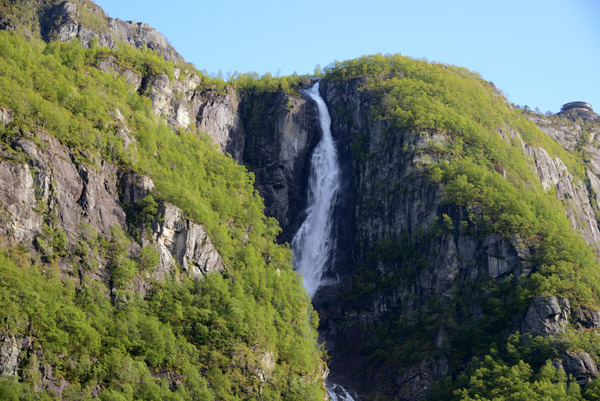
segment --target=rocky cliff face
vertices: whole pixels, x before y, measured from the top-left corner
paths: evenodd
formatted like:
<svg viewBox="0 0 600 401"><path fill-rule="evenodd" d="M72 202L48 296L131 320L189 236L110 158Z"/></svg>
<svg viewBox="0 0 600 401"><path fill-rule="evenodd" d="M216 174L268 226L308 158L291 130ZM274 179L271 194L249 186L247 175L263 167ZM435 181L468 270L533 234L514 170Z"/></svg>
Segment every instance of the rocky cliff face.
<svg viewBox="0 0 600 401"><path fill-rule="evenodd" d="M231 87L220 90L202 84L202 78L180 64L173 68L173 78L164 73L143 73L111 57L98 59L96 68L121 76L137 91L151 99L154 112L174 128L186 130L196 128L208 134L221 151L229 154L255 174L258 191L265 200L266 214L275 217L284 229L280 237L283 242L290 241L296 228L301 222L307 178L308 158L320 135L314 105L301 96L281 92L253 93L242 93ZM10 15L0 22L1 29L24 30L34 36L38 35L47 40L58 39L66 43L77 39L86 47L94 40L101 46L114 48L123 43L136 47L146 46L155 50L167 60L179 63L186 63L160 33L145 24L132 21L126 22L108 17L101 8L85 0L72 1L35 2L34 22L17 19ZM115 120L119 121L125 146L134 145L135 140L128 130L126 124L115 115ZM9 110L0 110L2 121L9 119Z"/></svg>
<svg viewBox="0 0 600 401"><path fill-rule="evenodd" d="M59 40L63 42L70 42L76 38L87 48L94 39L98 45L112 48L116 48L120 42L136 47L146 47L158 51L167 61L184 62L183 57L177 53L164 36L155 29L146 24L134 21L124 21L108 17L101 8L92 2L85 0L63 1L40 1L34 0L25 5L18 1L3 5L7 12L0 17L0 29L17 31L26 35L42 37L45 41L54 40Z"/></svg>
<svg viewBox="0 0 600 401"><path fill-rule="evenodd" d="M229 91L223 94L209 89L205 89L195 95L194 102L198 107L193 107L196 123L198 128L212 137L214 141L222 151L230 154L236 161L241 162L244 156L246 133L241 116L240 108L241 96L237 91Z"/></svg>
<svg viewBox="0 0 600 401"><path fill-rule="evenodd" d="M131 229L132 215L147 196L153 194L154 185L151 179L67 147L41 130L36 129L0 150L0 243L4 247L19 247L30 251L33 256L57 265L65 279L73 281L78 289L83 283L97 280L106 283L106 297L118 297L111 271L109 255L90 250L89 243L95 242L96 235L110 242L116 228ZM125 251L132 260L139 257L142 245L156 250L159 256L157 263L145 271L139 271L128 286L138 294L145 295L152 285L176 274L176 265L182 269L181 273L196 278L210 271L223 271L226 267L203 226L186 218L178 207L169 203L161 202L151 224L140 228L142 234L140 243L132 243ZM52 363L45 360L39 339L25 336L4 335L0 336L0 377L22 377L21 367L28 359L39 378L37 390L48 390L60 397L67 385L64 379L53 375ZM173 383L179 378L167 377Z"/></svg>
<svg viewBox="0 0 600 401"><path fill-rule="evenodd" d="M590 111L582 109L571 109L552 116L545 116L534 114L528 115L528 119L538 126L542 131L561 145L569 152L581 151L586 161L584 177L574 177L569 173L563 161L558 158L552 159L543 148L522 145L536 167L536 171L544 188L556 191L556 197L563 202L573 228L593 247L598 258L600 254L600 232L597 225L600 218L598 203L598 193L600 181L600 148L597 137L600 133L600 116Z"/></svg>
<svg viewBox="0 0 600 401"><path fill-rule="evenodd" d="M390 393L408 400L425 398L435 381L450 374L456 367L445 350L453 338L442 319L433 325L428 351L408 361L402 360L384 369L375 368L369 361L376 350L369 347L374 331L382 330L392 321L403 319L403 333L420 330L419 311L429 308L435 302L452 303L468 283L491 280L501 284L511 279L528 277L535 268L531 257L536 242L516 235L508 238L484 230L463 209L444 203L442 187L428 179L423 171L442 158L434 149L448 145L449 139L442 131L412 132L391 135L390 122L372 117L373 95L362 87L363 79L347 81L324 81L322 91L332 115L332 131L339 149L343 174L343 191L336 208L336 250L334 271L328 273L339 280L338 284L323 288L313 300L321 316L321 335L331 355L332 380L365 394L392 382ZM242 94L232 90L222 94L209 89L198 90L186 82L193 77L172 82L165 76L148 79L146 89L158 115L163 115L173 126L185 128L195 124L210 135L223 151L228 152L255 174L257 188L265 200L266 213L278 220L283 228L281 241L290 241L303 216L310 153L319 138L315 107L305 99L282 93ZM592 128L584 128L570 120L531 115L532 121L570 152L583 146L589 157L586 181L570 173L562 159L552 157L543 147L526 145L517 131L509 130L502 134L507 141L518 141L545 189L554 192L563 203L572 226L597 252L600 236L596 219L598 207L596 191L600 186L595 141L597 132ZM543 327L560 332L560 323L573 317L570 309L554 314L535 313L541 301L534 299L530 307L515 318L522 323L515 324L525 333L544 335ZM564 353L555 363L584 383L596 376L595 364L588 354ZM458 311L460 322L477 324L485 319L484 294L472 295L466 310ZM576 317L582 328L591 318ZM402 241L408 237L417 238L416 243ZM458 227L465 220L468 227Z"/></svg>
<svg viewBox="0 0 600 401"><path fill-rule="evenodd" d="M441 132L417 133L408 132L400 137L387 135L391 127L384 121L373 121L369 112L372 99L370 92L361 90L361 79L348 82L325 82L322 89L332 117L332 132L339 146L342 159L347 160L344 174L352 189L353 198L345 201L353 206L346 207L339 219L356 221L353 239L347 236L339 246L349 250L349 256L336 269L340 276L340 283L332 288L324 287L314 300L322 320L322 334L327 342L332 359L330 363L332 379L350 388L364 391L383 382L393 383L401 397L416 398L423 397L435 379L449 373L447 359L437 351L420 356L415 364L404 364L404 371L389 371L386 378L374 377L381 373L363 374L374 370L357 354L367 356L366 346L372 333L364 329L386 319L392 310L410 315L425 305L434 296L448 300L454 287L468 277L480 275L503 276L514 270L526 268L519 262L518 251L512 243L499 237L477 238L473 236L448 233L426 240L421 249L428 249L423 256L428 261L395 286L360 288L363 274L385 277L397 269L407 269L406 260L402 263L378 256L378 248L387 241L395 241L405 235L416 235L419 230L426 231L445 213L461 213L441 206L441 187L429 182L420 172L436 157L424 151L432 144L447 140ZM445 341L444 327L439 325L440 344Z"/></svg>
<svg viewBox="0 0 600 401"><path fill-rule="evenodd" d="M257 190L265 200L266 214L277 219L284 230L280 236L281 242L289 242L301 221L301 214L304 208L310 154L320 136L316 115L316 107L306 98L281 92L270 92L259 94L239 92L229 87L224 93L208 88L197 88L198 77L192 74L170 81L165 74L148 78L144 91L151 99L155 113L164 116L173 127L186 129L194 126L209 135L222 152L228 153L238 162L245 165L255 176ZM176 75L187 73L176 69Z"/></svg>
<svg viewBox="0 0 600 401"><path fill-rule="evenodd" d="M208 88L197 88L198 77L176 69L176 75L186 75L176 80L169 80L165 74L150 77L141 90L149 96L156 114L164 117L173 127L186 129L195 127L208 134L221 151L229 154L238 162L245 165L255 176L257 190L265 200L266 214L277 219L284 230L280 236L281 242L289 242L301 221L298 217L304 209L308 169L310 155L320 136L316 115L316 107L305 98L281 92L272 92L260 94L242 93L230 87L224 93Z"/></svg>
<svg viewBox="0 0 600 401"><path fill-rule="evenodd" d="M255 175L257 188L260 194L265 200L266 214L277 219L284 230L279 238L284 242L289 242L302 221L301 214L305 207L305 198L311 152L320 138L315 105L305 98L292 96L284 93L272 93L258 96L249 96L244 99L241 106L241 116L246 132L243 162Z"/></svg>
<svg viewBox="0 0 600 401"><path fill-rule="evenodd" d="M503 282L528 277L534 268L532 255L535 244L528 239L515 236L509 238L487 233L463 209L444 203L442 188L423 174L428 166L442 157L432 149L446 144L449 139L440 131L394 133L386 119L375 119L369 111L373 103L373 95L362 87L362 79L323 82L322 90L332 117L332 130L343 160L347 189L338 207L339 223L354 221L350 235L338 236L341 257L335 267L340 280L337 285L322 288L313 301L321 317L321 332L331 356L331 380L366 394L374 394L389 385L385 392L401 399L413 400L425 397L435 381L451 373L455 367L444 350L453 341L443 317L431 308L432 303L451 304L457 295L473 282ZM595 171L595 130L591 129L590 141L584 141L589 160L587 172L588 183L568 172L563 160L551 157L543 148L525 145L521 140L522 146L545 189L553 191L563 204L573 228L597 251L600 240L595 203L597 198L593 183L598 181ZM567 300L534 298L527 312L515 317L522 326L522 332L545 336L563 330L568 319L576 319L581 327L594 319L572 314ZM434 322L428 350L419 355L400 354L396 363L383 367L377 365L377 348L368 347L380 331L390 330L387 337L398 334L390 323L400 328L398 342L410 341L422 327L423 309ZM547 119L540 117L534 122L550 136L571 151L581 143L582 127L569 121L555 118L551 129ZM584 384L597 376L596 366L589 355L564 351L556 363ZM462 323L484 324L484 299L473 288L466 307L455 316ZM518 132L512 132L516 140L520 140Z"/></svg>
<svg viewBox="0 0 600 401"><path fill-rule="evenodd" d="M2 246L3 274L24 274L15 280L34 285L28 274L50 282L61 293L64 284L66 303L72 301L77 314L81 303L73 301L93 286L94 298L90 303L107 306L100 312L87 315L90 321L103 319L101 334L90 328L100 354L113 352L99 342L112 335L104 326L121 326L120 317L132 325L123 338L137 336L159 341L157 348L131 341L122 358L156 350L177 359L177 368L159 357L136 363L132 388L156 386L150 392L181 393L189 383L190 393L183 398L211 398L212 393L254 398L264 394L307 394L306 399L322 398L325 372L315 342L316 333L309 321L309 305L289 263L288 250L274 243L277 226L263 217L261 201L252 189L252 178L242 167L215 151L200 130L207 131L221 151L228 152L241 162L250 148L251 169L266 180L256 187L271 196L268 210L282 219L295 219L288 204L301 201L303 168L319 133L314 122L314 107L299 96L280 93L262 95L206 85L190 66L168 64L146 51L113 52L77 49L73 46L55 45L59 51L74 50L87 61L61 83L74 93L97 90L107 96L94 100L94 110L102 110L100 120L88 121L76 106L72 110L57 100L48 110L79 121L94 131L97 142L81 145L79 127L67 132L45 124L48 114L34 117L5 96L0 111L0 242ZM3 325L0 335L0 369L2 393L6 383L15 383L29 393L48 390L59 398L72 388L79 392L79 380L61 373L79 363L76 346L60 352L43 340L48 332ZM33 322L38 316L63 325L65 319L44 313L7 307L3 313L33 327L47 327ZM87 396L110 395L112 382L102 379L83 390ZM82 87L71 85L75 76L93 77L97 74L102 78ZM119 90L104 92L103 82L113 83L110 75L98 73L94 67L114 75ZM30 49L30 44L18 37L2 33L13 46ZM185 353L183 365L167 345L165 341ZM75 21L68 3L64 3L66 21ZM25 292L20 286L2 283L14 293ZM28 73L43 70L50 64L41 62ZM60 341L73 345L65 338L73 332L67 327ZM37 93L28 94L23 103L37 100ZM79 322L86 319L70 314L68 319ZM297 348L294 354L286 351L290 342ZM192 302L200 313L188 314ZM164 157L177 146L183 151ZM138 324L150 329L143 332L133 327ZM56 363L53 351L66 361ZM110 367L116 372L122 369L119 362ZM63 27L60 17L52 26ZM113 376L110 370L99 369L107 376ZM171 303L175 314L165 311ZM10 296L11 306L20 303ZM171 199L178 207L160 199ZM202 275L230 270L224 274ZM47 80L50 89L56 80Z"/></svg>
<svg viewBox="0 0 600 401"><path fill-rule="evenodd" d="M133 210L154 188L152 181L131 171L123 171L116 166L66 147L42 131L36 130L27 136L16 139L9 148L2 149L2 159L0 163L0 233L5 243L18 243L47 256L54 251L43 226L48 226L65 234L66 248L75 249L84 231L90 229L102 236L110 239L112 227L120 226L128 230L128 218L126 210ZM220 271L224 269L221 259L202 225L186 219L179 208L169 203L161 203L150 234L143 237L143 245L153 246L160 252L160 261L153 273L153 279L160 279L170 274L176 262L195 277L208 271ZM106 260L98 259L94 274L108 275L105 268ZM141 244L134 244L129 252L133 255L139 253ZM83 268L80 274L88 274Z"/></svg>

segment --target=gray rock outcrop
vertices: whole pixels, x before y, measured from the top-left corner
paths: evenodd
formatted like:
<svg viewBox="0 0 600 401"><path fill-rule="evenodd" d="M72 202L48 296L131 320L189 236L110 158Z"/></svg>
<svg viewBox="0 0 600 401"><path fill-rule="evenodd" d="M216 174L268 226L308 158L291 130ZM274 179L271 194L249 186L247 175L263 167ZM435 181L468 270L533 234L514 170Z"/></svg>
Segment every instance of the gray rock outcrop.
<svg viewBox="0 0 600 401"><path fill-rule="evenodd" d="M157 244L160 254L160 267L157 271L157 278L161 279L170 274L172 267L177 263L190 273L192 277L196 278L208 272L221 271L225 269L220 256L209 237L204 227L185 218L180 208L165 202L159 209L159 217L154 224L153 242Z"/></svg>
<svg viewBox="0 0 600 401"><path fill-rule="evenodd" d="M547 337L554 334L564 333L568 325L571 308L568 300L562 297L550 296L538 296L533 299L527 312L521 329L523 333L529 333L533 336L540 336Z"/></svg>
<svg viewBox="0 0 600 401"><path fill-rule="evenodd" d="M135 47L141 47L146 46L156 51L169 61L184 62L182 56L177 53L164 36L155 29L144 23L133 21L124 21L108 17L101 8L92 3L78 4L66 1L46 10L45 20L50 21L49 25L42 24L42 33L47 38L57 37L64 42L69 42L76 38L86 47L90 45L91 41L95 38L100 46L112 48L117 47L119 42L123 42ZM82 21L78 7L86 7L85 13L91 16L87 19L95 22L86 26Z"/></svg>
<svg viewBox="0 0 600 401"><path fill-rule="evenodd" d="M10 108L0 107L0 123L6 125L13 121L14 119L13 112Z"/></svg>
<svg viewBox="0 0 600 401"><path fill-rule="evenodd" d="M78 234L79 224L84 222L92 226L102 233L107 233L113 225L125 225L125 215L116 197L116 166L101 161L96 167L74 163L68 150L55 139L38 130L36 135L39 145L26 138L19 138L12 145L15 150L22 153L29 160L28 164L3 160L0 164L0 200L3 217L0 222L0 232L17 241L31 242L41 230L43 212L53 210L61 227L71 240Z"/></svg>
<svg viewBox="0 0 600 401"><path fill-rule="evenodd" d="M584 306L578 306L571 312L579 328L586 329L596 328L600 328L600 310L594 309L589 308Z"/></svg>
<svg viewBox="0 0 600 401"><path fill-rule="evenodd" d="M539 147L534 147L526 146L527 153L536 167L536 171L545 190L556 189L556 197L562 201L572 226L597 252L600 253L600 232L596 218L596 214L590 202L590 195L585 183L571 174L562 160L558 158L552 158L547 151Z"/></svg>
<svg viewBox="0 0 600 401"><path fill-rule="evenodd" d="M585 154L586 164L585 175L586 183L580 177L574 176L559 157L551 157L548 152L540 147L522 145L533 164L543 186L548 190L556 190L556 197L562 201L572 226L588 244L593 247L600 261L600 230L598 225L600 205L600 145L599 138L600 130L597 125L590 125L584 130L579 119L574 119L567 115L560 113L554 116L544 116L537 114L526 114L527 118L534 123L545 133L565 148L568 152L574 152L579 149ZM600 115L598 121L592 120L600 124Z"/></svg>
<svg viewBox="0 0 600 401"><path fill-rule="evenodd" d="M239 111L241 98L237 91L229 91L223 94L209 89L205 89L200 91L196 92L193 102L193 108L196 120L196 124L199 129L210 136L223 152L229 153L239 163L243 162L246 133Z"/></svg>
<svg viewBox="0 0 600 401"><path fill-rule="evenodd" d="M568 375L573 375L573 376L579 385L585 385L598 377L598 370L596 364L589 354L585 352L580 352L564 351L561 355L561 359L554 362L558 367L563 369Z"/></svg>
<svg viewBox="0 0 600 401"><path fill-rule="evenodd" d="M132 85L135 91L139 90L142 83L142 74L118 63L116 61L113 56L109 56L109 57L99 60L96 66L99 70L106 72L113 72L123 77L126 82Z"/></svg>
<svg viewBox="0 0 600 401"><path fill-rule="evenodd" d="M3 342L0 346L0 376L16 376L18 368L19 363L19 359L21 347L15 337L5 337L0 339Z"/></svg>
<svg viewBox="0 0 600 401"><path fill-rule="evenodd" d="M120 200L125 204L133 204L141 202L149 194L154 190L154 183L150 178L132 171L121 171L119 175L119 180Z"/></svg>
<svg viewBox="0 0 600 401"><path fill-rule="evenodd" d="M399 399L421 399L427 397L428 393L436 379L444 376L449 373L448 361L443 357L440 358L424 357L420 364L411 368L396 380L400 389L398 393Z"/></svg>
<svg viewBox="0 0 600 401"><path fill-rule="evenodd" d="M42 234L42 228L47 215L55 216L55 225L65 233L69 247L76 247L80 236L82 224L87 225L101 236L109 237L113 226L127 227L127 215L123 206L139 204L155 187L150 178L128 170L121 170L116 166L88 155L94 163L79 163L74 153L56 139L37 129L34 134L36 139L23 137L14 140L11 151L4 152L6 159L0 160L0 237L32 247L41 246L37 238ZM176 262L195 278L209 271L223 271L224 267L219 254L202 225L185 218L181 209L167 203L160 210L160 215L154 226L155 232L144 240L144 245L156 245L160 252L160 264L155 272L155 279L160 280L168 276ZM103 274L101 269L92 274ZM138 288L147 288L139 282ZM139 247L134 246L133 255ZM96 261L101 264L107 261Z"/></svg>
<svg viewBox="0 0 600 401"><path fill-rule="evenodd" d="M37 204L36 195L36 189L31 170L27 164L17 163L5 160L0 161L0 234L19 242L31 243L37 234L40 232L42 224L42 217L34 211L33 206Z"/></svg>
<svg viewBox="0 0 600 401"><path fill-rule="evenodd" d="M122 139L124 148L127 149L131 146L136 150L136 138L131 131L126 122L124 117L119 109L116 109L109 114L114 118L115 131Z"/></svg>
<svg viewBox="0 0 600 401"><path fill-rule="evenodd" d="M41 203L42 207L55 212L60 226L70 238L74 238L78 233L79 223L84 222L95 228L101 233L108 233L113 225L126 226L125 214L116 197L117 183L116 179L117 167L103 161L99 161L95 168L84 164L74 163L73 155L54 138L38 130L36 137L42 142L42 148L26 138L18 138L13 145L29 157L35 187L36 199ZM37 206L35 202L28 206L33 209Z"/></svg>
<svg viewBox="0 0 600 401"><path fill-rule="evenodd" d="M145 86L141 89L151 99L154 112L160 116L164 116L173 127L187 129L193 122L194 108L199 108L192 101L197 87L200 83L200 78L194 74L188 74L180 69L175 69L175 79L171 81L165 73L149 76Z"/></svg>

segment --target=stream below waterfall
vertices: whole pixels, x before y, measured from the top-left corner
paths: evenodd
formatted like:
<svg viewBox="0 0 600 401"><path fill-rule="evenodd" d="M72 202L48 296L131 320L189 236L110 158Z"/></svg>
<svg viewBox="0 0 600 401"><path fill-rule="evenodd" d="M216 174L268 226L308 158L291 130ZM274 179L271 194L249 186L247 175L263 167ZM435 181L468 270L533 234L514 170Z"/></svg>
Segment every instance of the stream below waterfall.
<svg viewBox="0 0 600 401"><path fill-rule="evenodd" d="M333 263L333 249L335 242L332 229L336 197L341 185L341 175L337 152L331 133L331 120L326 104L319 92L319 81L308 90L303 92L315 102L318 108L319 121L322 132L322 137L313 152L311 160L306 214L306 218L292 239L293 264L296 271L303 276L303 283L311 299L321 286L334 283L324 278L324 274ZM328 393L332 401L355 401L353 397L340 385L328 382Z"/></svg>

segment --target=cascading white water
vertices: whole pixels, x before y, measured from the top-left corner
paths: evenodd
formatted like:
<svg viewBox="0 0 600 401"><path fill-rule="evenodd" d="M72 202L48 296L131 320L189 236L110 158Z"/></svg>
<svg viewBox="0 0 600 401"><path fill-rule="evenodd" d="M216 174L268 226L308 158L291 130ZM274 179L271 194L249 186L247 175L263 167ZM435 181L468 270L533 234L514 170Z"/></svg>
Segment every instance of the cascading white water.
<svg viewBox="0 0 600 401"><path fill-rule="evenodd" d="M331 401L355 401L354 399L343 387L336 384L332 384L328 389L328 394L330 398Z"/></svg>
<svg viewBox="0 0 600 401"><path fill-rule="evenodd" d="M323 273L331 261L332 249L334 242L332 235L332 223L335 198L340 186L340 171L336 149L330 130L331 121L326 105L319 92L319 81L305 92L318 106L319 120L323 135L312 155L309 179L307 217L293 238L291 246L293 253L295 271L303 275L303 283L311 298L323 283Z"/></svg>
<svg viewBox="0 0 600 401"><path fill-rule="evenodd" d="M337 153L330 130L331 120L327 107L319 92L319 81L305 92L318 106L319 120L323 135L313 153L311 160L306 218L292 240L292 246L295 270L303 276L303 282L306 289L311 298L324 282L323 274L332 260L332 251L335 242L332 233L334 203L339 189L341 176ZM329 383L328 393L332 401L355 401L353 397L340 385Z"/></svg>

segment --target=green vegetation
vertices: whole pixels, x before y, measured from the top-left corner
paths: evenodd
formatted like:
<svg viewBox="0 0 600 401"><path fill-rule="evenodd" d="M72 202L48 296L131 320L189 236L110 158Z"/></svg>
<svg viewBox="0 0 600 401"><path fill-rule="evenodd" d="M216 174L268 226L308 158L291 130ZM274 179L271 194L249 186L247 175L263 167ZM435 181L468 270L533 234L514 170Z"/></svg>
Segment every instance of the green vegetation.
<svg viewBox="0 0 600 401"><path fill-rule="evenodd" d="M0 129L0 147L17 162L27 162L9 146L16 137L26 136L35 141L36 130L52 135L71 149L75 162L95 166L100 158L151 177L157 189L137 204L128 206L129 233L115 226L105 238L83 223L74 249L49 209L44 212L45 222L34 243L38 254L14 245L0 252L0 334L33 341L22 353L18 378L0 379L0 398L10 400L55 399L53 392L35 391L43 366L52 366L52 378L64 383L63 400L320 400L323 395L316 335L318 321L292 268L289 248L274 243L279 230L276 220L264 218L262 201L253 188L253 176L227 156L222 155L205 135L192 128L175 132L153 113L149 99L136 92L121 76L95 68L105 59L146 79L163 73L172 81L194 72L201 78L199 88L224 93L234 87L245 95L257 96L247 130L258 129L265 103L259 96L282 92L295 95L308 76L275 77L270 74L235 74L227 80L202 74L189 65L174 65L147 48L135 49L122 43L115 51L92 44L85 50L78 44L45 43L0 31L0 106L12 109L16 120ZM314 69L325 80L362 79L362 87L373 95L370 119L384 121L388 137L441 133L448 140L417 151L430 154L432 163L419 179L444 188L444 202L433 225L366 245L364 265L356 269L350 303L376 293L399 292L412 285L421 271L434 268L429 251L449 235L468 233L479 240L492 233L521 240L531 251L532 275L468 279L450 295L451 302L432 296L415 306L416 311L390 310L380 322L362 327L371 342L361 351L369 356L369 369L403 374L408 363L422 361L423 355L446 358L451 369L449 378L440 380L432 391L432 399L477 400L600 400L600 380L582 387L551 364L561 350L585 351L600 363L600 341L595 333L568 328L566 333L548 338L521 336L515 328L515 317L523 317L534 295L562 295L574 306L600 307L600 270L590 247L572 229L562 204L543 188L521 146L542 146L553 157L560 157L574 177L585 179L582 155L584 136L572 154L543 134L507 103L494 86L464 68L415 60L406 57L374 55ZM153 282L151 277L159 261L153 245L143 246L135 256L130 254L132 240L141 243L164 200L180 206L188 217L205 226L227 269L195 281L177 269L164 282ZM40 31L38 15L22 2L3 2L0 11L18 19L19 33ZM356 162L363 164L375 157L368 132L359 133L349 148ZM78 1L77 19L96 30L105 29L105 21L87 0ZM119 112L135 138L135 144L126 148L114 115ZM140 277L152 284L144 296L133 291ZM381 189L383 198L395 194L397 184ZM339 116L352 122L352 115L340 106ZM481 307L481 316L473 317L470 305ZM35 1L37 7L54 3Z"/></svg>
<svg viewBox="0 0 600 401"><path fill-rule="evenodd" d="M532 252L533 274L517 277L502 277L497 280L481 278L468 280L451 294L451 301L440 301L436 296L423 300L417 312L406 313L391 311L379 323L363 327L371 342L364 351L372 369L379 371L400 371L418 354L417 362L425 355L447 358L454 380L442 381L432 395L432 399L482 400L551 399L596 399L597 381L581 390L573 381L556 371L550 364L559 349L584 350L600 362L600 349L595 335L572 329L560 336L519 342L520 354L498 354L495 349L516 348L515 342L506 338L514 331L515 320L524 317L533 295L561 295L574 305L600 306L600 270L591 247L572 229L563 205L552 191L544 190L530 161L523 150L523 145L543 147L552 157L560 157L576 180L585 180L584 163L580 153L570 153L527 121L520 110L512 108L494 86L464 68L412 59L396 55L388 56L374 55L332 64L325 69L325 80L361 79L362 88L373 96L370 119L383 121L392 144L394 137L442 132L446 140L423 149L406 151L430 153L432 162L424 173L432 185L440 184L444 192L444 203L434 226L369 244L364 266L354 274L354 297L387 294L392 288L409 293L419 271L435 269L435 255L428 255L428 249L439 247L444 235L466 233L478 239L497 232L505 238L519 238ZM358 164L381 156L371 152L367 134L359 134L350 148ZM444 344L434 344L441 327L449 335ZM482 308L481 318L473 318L469 307L474 304ZM540 341L545 341L547 352L534 354ZM461 367L470 358L472 365L461 373Z"/></svg>
<svg viewBox="0 0 600 401"><path fill-rule="evenodd" d="M495 361L491 356L486 356L480 367L475 370L469 380L467 387L456 392L456 400L466 401L477 400L540 400L573 401L582 399L579 385L575 381L568 382L564 372L555 370L549 360L535 376L527 363L520 361L516 364L511 366L505 363Z"/></svg>
<svg viewBox="0 0 600 401"><path fill-rule="evenodd" d="M289 76L276 77L269 73L266 73L261 76L257 73L246 73L240 74L236 73L227 81L243 93L257 95L265 93L283 92L294 95L300 95L300 83L310 79L310 75L299 75L295 73Z"/></svg>
<svg viewBox="0 0 600 401"><path fill-rule="evenodd" d="M128 252L132 238L139 240L144 232L125 233L115 226L107 238L98 235L91 227L83 225L76 249L71 249L51 217L35 244L42 251L43 260L16 246L0 254L0 333L32 338L34 347L24 355L22 382L6 379L0 380L0 395L5 399L51 399L51 393L32 393L39 377L39 364L53 366L53 377L66 383L63 399L93 399L98 391L100 400L322 400L321 365L315 330L318 320L292 267L290 250L274 242L279 229L275 220L264 218L262 200L253 188L253 177L232 159L219 153L206 135L193 130L174 132L153 113L149 99L138 94L120 75L100 71L93 66L106 57L145 76L160 73L172 74L172 65L148 49L136 50L123 45L115 51L95 46L84 50L77 41L65 44L27 40L10 33L0 32L0 105L12 109L16 120L0 129L0 145L8 151L13 140L23 134L35 140L35 131L41 129L70 148L77 162L95 166L99 157L153 178L156 190L135 207L131 222L144 231L157 213L157 199L181 206L187 216L205 226L227 267L225 274L208 274L201 280L192 280L182 273L153 286L145 298L132 290L136 275L148 279L158 260L154 248L143 248L135 259ZM113 115L118 109L136 139L135 146L125 147ZM96 278L100 261L107 265L110 288ZM67 264L72 271L58 272ZM80 277L76 284L68 276Z"/></svg>
<svg viewBox="0 0 600 401"><path fill-rule="evenodd" d="M543 189L522 149L520 140L514 138L508 141L502 137L501 132L517 131L526 144L544 147L552 156L561 158L575 177L584 179L584 164L527 121L477 75L463 68L419 61L400 56L370 56L345 62L327 70L328 79L367 76L364 87L372 89L379 98L374 112L377 118L388 119L391 124L390 135L407 131L418 132L440 130L448 135L451 143L445 147L435 146L429 151L448 156L449 161L436 164L430 168L431 180L443 183L447 203L463 207L467 215L480 215L476 221L470 221L483 233L499 232L504 236L517 235L539 243L534 262L541 270L531 278L537 287L533 292L560 294L577 303L597 304L600 293L600 274L591 248L571 228L562 204ZM575 285L572 277L577 277Z"/></svg>

